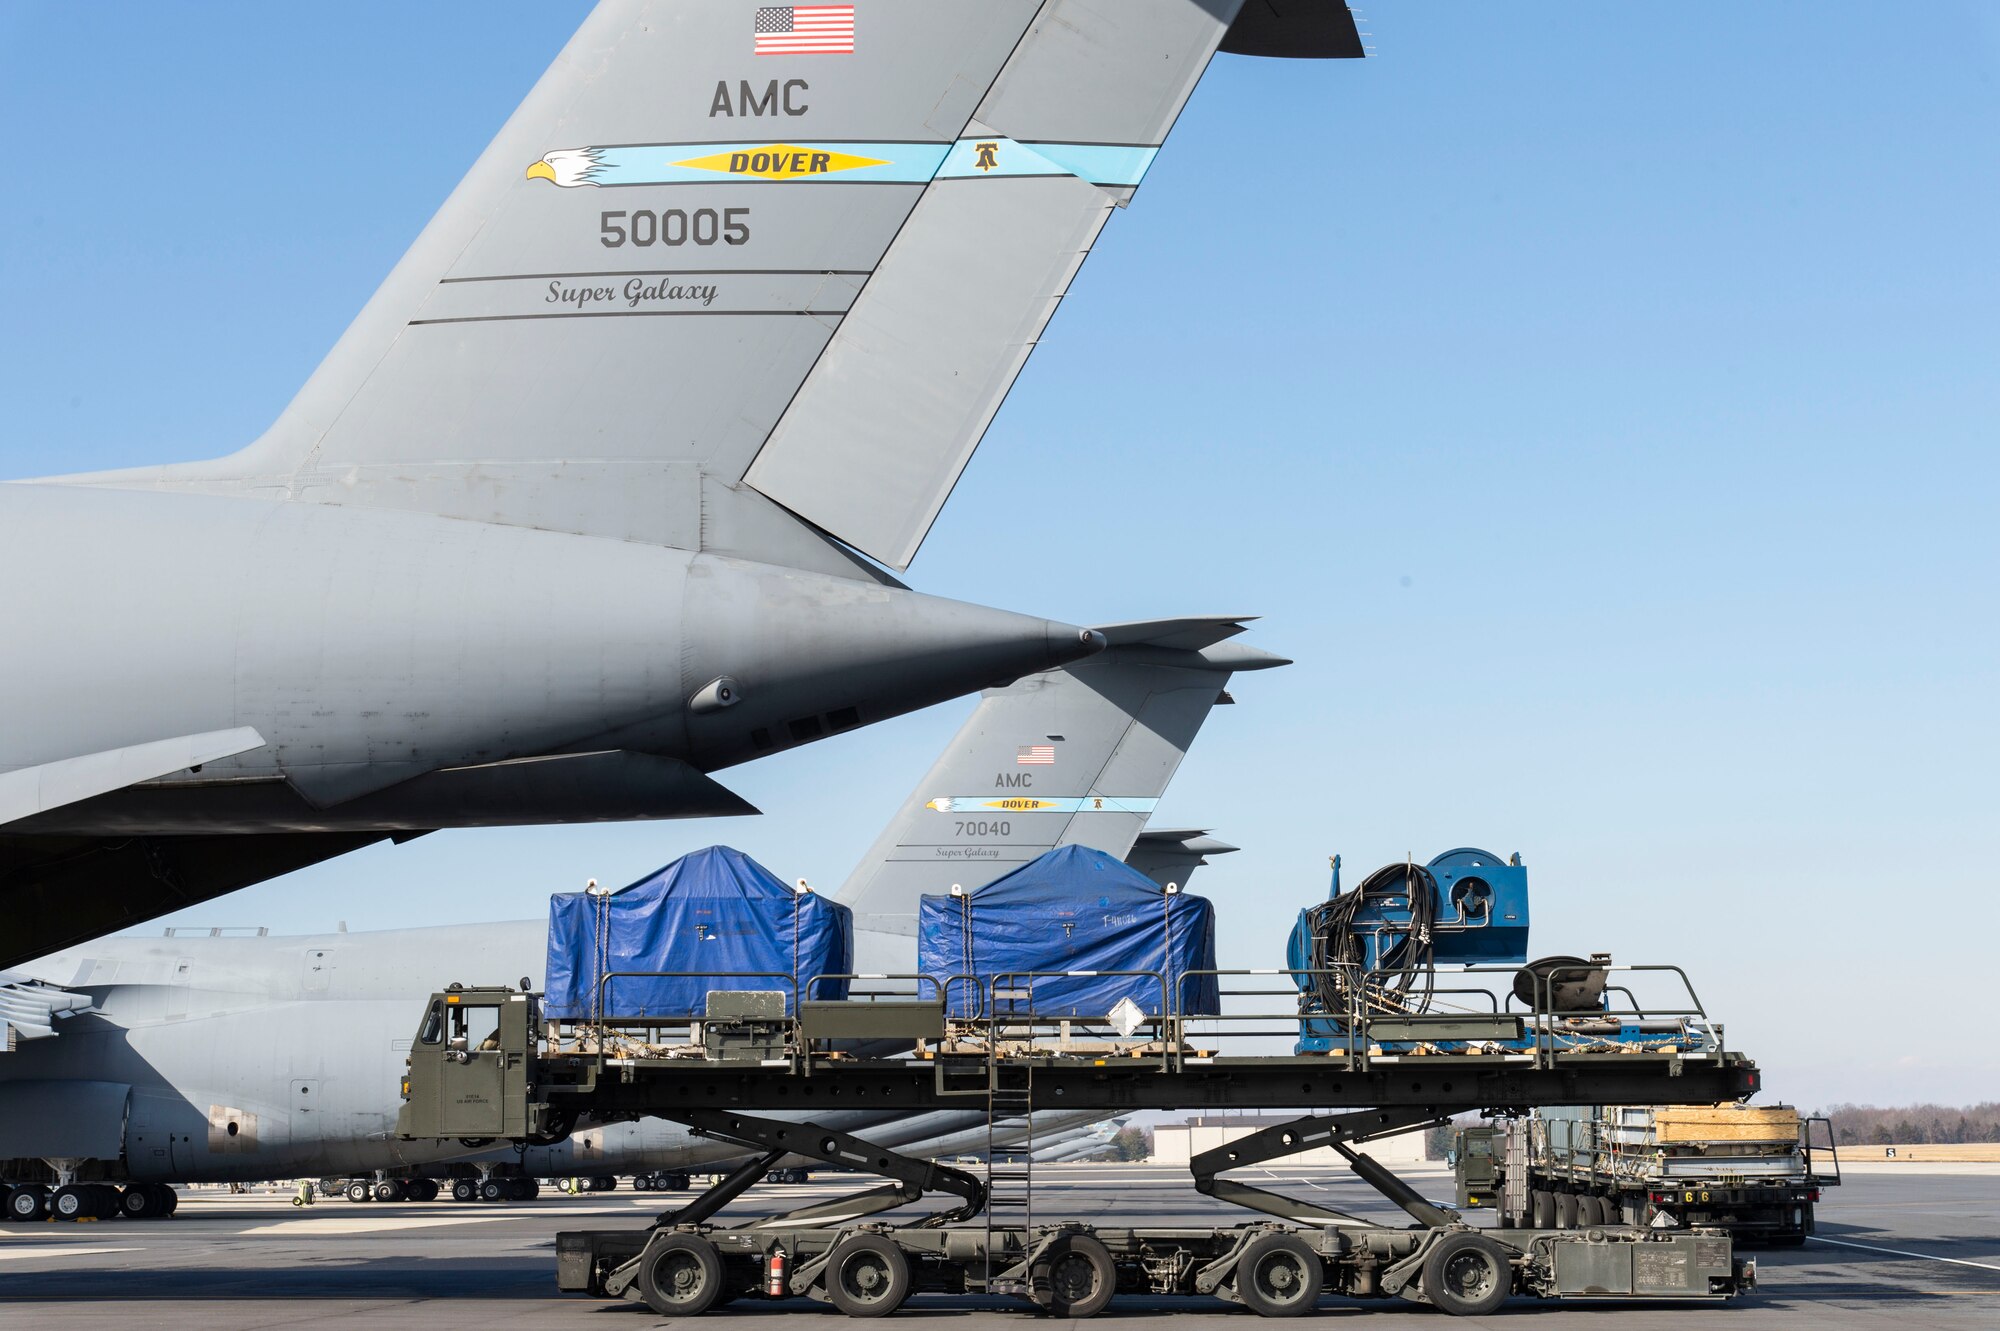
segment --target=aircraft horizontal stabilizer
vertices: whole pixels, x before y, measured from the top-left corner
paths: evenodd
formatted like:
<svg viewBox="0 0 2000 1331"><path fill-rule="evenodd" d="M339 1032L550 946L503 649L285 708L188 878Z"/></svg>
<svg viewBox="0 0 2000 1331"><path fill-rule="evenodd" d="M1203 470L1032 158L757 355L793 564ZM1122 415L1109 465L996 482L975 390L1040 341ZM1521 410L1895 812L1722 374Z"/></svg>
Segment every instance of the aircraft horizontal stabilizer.
<svg viewBox="0 0 2000 1331"><path fill-rule="evenodd" d="M58 1019L93 1010L90 995L76 993L24 976L0 973L0 1053L12 1052L18 1041L50 1037L56 1034L55 1024Z"/></svg>
<svg viewBox="0 0 2000 1331"><path fill-rule="evenodd" d="M1209 836L1205 829L1148 829L1140 834L1126 858L1126 863L1162 885L1174 883L1185 889L1194 870L1206 864L1208 856L1232 853L1240 848Z"/></svg>
<svg viewBox="0 0 2000 1331"><path fill-rule="evenodd" d="M256 729L247 726L170 738L72 757L0 774L0 824L7 824L36 814L265 746L265 741Z"/></svg>
<svg viewBox="0 0 2000 1331"><path fill-rule="evenodd" d="M1105 636L1108 645L1113 647L1142 645L1196 651L1243 632L1258 616L1200 616L1128 622L1094 626Z"/></svg>

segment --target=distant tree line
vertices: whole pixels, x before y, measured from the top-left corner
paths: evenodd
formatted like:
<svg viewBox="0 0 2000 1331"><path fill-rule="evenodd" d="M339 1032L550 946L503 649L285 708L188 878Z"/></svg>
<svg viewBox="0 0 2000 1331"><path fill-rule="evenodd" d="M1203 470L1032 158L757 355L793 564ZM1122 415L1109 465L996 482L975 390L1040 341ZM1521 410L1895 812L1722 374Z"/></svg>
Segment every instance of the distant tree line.
<svg viewBox="0 0 2000 1331"><path fill-rule="evenodd" d="M1896 1107L1837 1104L1822 1112L1832 1124L1836 1145L2000 1143L2000 1102L1988 1102L1970 1106L1953 1107L1930 1104Z"/></svg>

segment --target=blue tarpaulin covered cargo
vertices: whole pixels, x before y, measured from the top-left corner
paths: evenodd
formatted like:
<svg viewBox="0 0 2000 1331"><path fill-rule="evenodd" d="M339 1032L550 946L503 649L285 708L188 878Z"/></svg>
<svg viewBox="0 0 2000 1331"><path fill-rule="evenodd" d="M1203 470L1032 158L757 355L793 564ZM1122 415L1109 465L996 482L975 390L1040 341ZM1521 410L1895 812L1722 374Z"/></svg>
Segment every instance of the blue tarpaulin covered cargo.
<svg viewBox="0 0 2000 1331"><path fill-rule="evenodd" d="M607 985L602 1016L701 1016L710 990L783 990L789 1012L794 997L846 998L847 981L813 979L851 970L852 914L848 908L811 892L797 892L743 852L719 846L693 852L612 894L568 893L551 896L545 1012L551 1019L574 1020L596 1016L595 986L604 974L629 971L696 972L685 976L616 978Z"/></svg>
<svg viewBox="0 0 2000 1331"><path fill-rule="evenodd" d="M954 975L978 975L981 992L991 990L993 977L1030 972L1097 971L1098 975L1032 980L1032 1006L1038 1016L1103 1016L1127 996L1148 1015L1160 1015L1165 978L1167 995L1178 989L1178 1012L1187 1015L1219 1012L1218 980L1212 975L1188 976L1186 971L1215 969L1214 916L1210 901L1184 893L1170 894L1142 873L1098 850L1070 845L1052 850L964 897L924 896L919 911L919 970L945 984ZM972 1016L979 1004L969 985L961 981L949 989L950 1012L956 1016ZM1001 989L1027 991L1031 981L1002 979ZM1026 1015L1028 1000L1016 999L1012 1009ZM1117 971L1154 973L1150 975L1103 975Z"/></svg>

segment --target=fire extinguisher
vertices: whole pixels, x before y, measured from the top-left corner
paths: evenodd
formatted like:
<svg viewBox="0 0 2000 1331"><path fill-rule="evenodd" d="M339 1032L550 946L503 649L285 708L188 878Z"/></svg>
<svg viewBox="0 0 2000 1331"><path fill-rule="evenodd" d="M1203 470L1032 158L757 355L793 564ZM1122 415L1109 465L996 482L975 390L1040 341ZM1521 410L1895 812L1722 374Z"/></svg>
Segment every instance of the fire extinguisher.
<svg viewBox="0 0 2000 1331"><path fill-rule="evenodd" d="M771 1297L784 1297L787 1293L787 1257L783 1247L774 1247L770 1252L767 1271L766 1294Z"/></svg>

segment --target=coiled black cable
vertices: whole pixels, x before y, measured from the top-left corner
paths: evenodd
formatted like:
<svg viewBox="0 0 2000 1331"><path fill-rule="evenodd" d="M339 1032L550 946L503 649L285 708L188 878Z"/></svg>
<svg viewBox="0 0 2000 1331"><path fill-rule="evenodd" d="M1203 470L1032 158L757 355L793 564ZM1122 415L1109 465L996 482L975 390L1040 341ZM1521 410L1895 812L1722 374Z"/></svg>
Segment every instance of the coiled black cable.
<svg viewBox="0 0 2000 1331"><path fill-rule="evenodd" d="M1434 933L1439 893L1436 880L1427 868L1408 862L1388 865L1367 876L1353 891L1341 893L1306 913L1312 937L1310 952L1311 982L1309 992L1321 1011L1336 1015L1365 1010L1424 1012L1430 1008L1435 986ZM1363 905L1394 897L1406 898L1410 916L1409 922L1373 926L1381 933L1395 933L1395 939L1380 950L1374 973L1368 971L1362 936L1355 925Z"/></svg>

